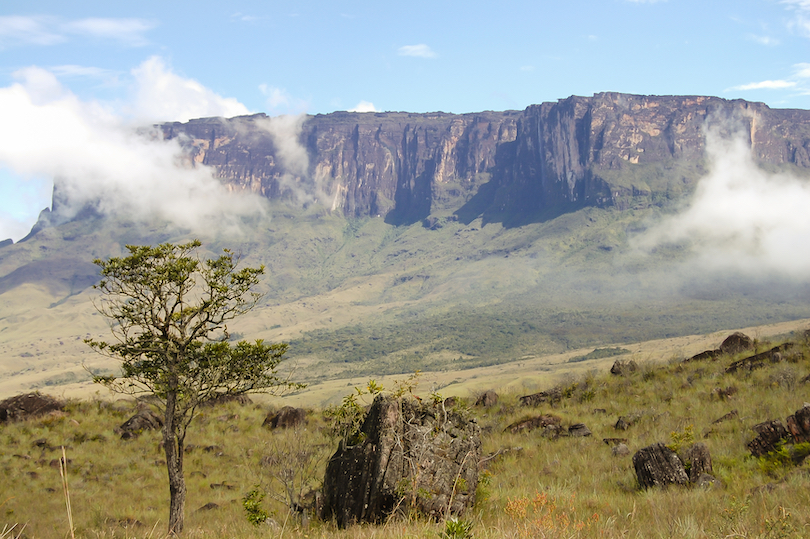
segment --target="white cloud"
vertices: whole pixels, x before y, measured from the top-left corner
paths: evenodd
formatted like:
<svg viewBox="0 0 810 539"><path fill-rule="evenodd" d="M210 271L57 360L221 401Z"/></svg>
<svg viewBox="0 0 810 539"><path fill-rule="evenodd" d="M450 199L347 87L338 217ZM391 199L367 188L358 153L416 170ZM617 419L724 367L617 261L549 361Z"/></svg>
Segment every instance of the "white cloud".
<svg viewBox="0 0 810 539"><path fill-rule="evenodd" d="M10 44L20 44L51 45L62 42L66 38L48 28L53 26L54 20L48 17L6 16L0 18L0 46L6 46Z"/></svg>
<svg viewBox="0 0 810 539"><path fill-rule="evenodd" d="M60 193L66 196L71 206L62 209L66 217L88 204L94 205L103 213L139 219L164 219L177 225L203 232L220 227L237 228L240 216L261 214L264 210L264 199L250 194L230 193L209 168L201 165L191 166L184 157L177 140L163 141L157 132L145 137L138 134L123 112L124 107L117 108L92 101L83 101L62 86L52 72L32 66L14 73L18 82L0 89L0 113L5 127L0 132L0 163L18 178L48 178L57 182ZM153 97L161 97L159 116L166 120L236 109L245 111L245 107L234 100L224 99L193 81L188 81L167 70L161 60L152 58L135 70L137 88L135 94L136 104L125 109L155 117L154 106L146 110L137 101Z"/></svg>
<svg viewBox="0 0 810 539"><path fill-rule="evenodd" d="M131 71L138 87L134 103L128 110L130 116L142 123L165 121L186 121L193 118L210 117L215 116L230 117L249 114L249 110L236 99L222 97L193 79L184 78L172 72L160 57L153 56Z"/></svg>
<svg viewBox="0 0 810 539"><path fill-rule="evenodd" d="M747 35L747 39L766 46L776 46L781 42L777 39L773 38L769 36L762 36L751 34Z"/></svg>
<svg viewBox="0 0 810 539"><path fill-rule="evenodd" d="M275 113L279 113L297 115L304 113L308 107L308 103L306 101L296 98L289 94L286 89L268 85L263 83L259 85L259 89L266 99L266 103L269 110Z"/></svg>
<svg viewBox="0 0 810 539"><path fill-rule="evenodd" d="M794 28L807 37L810 37L810 0L782 0L780 3L787 6L788 9L794 12L794 18L790 21L789 26L790 28Z"/></svg>
<svg viewBox="0 0 810 539"><path fill-rule="evenodd" d="M418 44L416 45L406 45L399 48L397 53L401 56L406 56L426 58L433 58L437 56L435 52L426 44Z"/></svg>
<svg viewBox="0 0 810 539"><path fill-rule="evenodd" d="M0 16L0 46L17 45L54 45L66 41L70 35L106 39L120 42L129 46L141 46L149 43L144 34L155 27L156 23L142 19L132 18L89 18L67 21L48 16Z"/></svg>
<svg viewBox="0 0 810 539"><path fill-rule="evenodd" d="M155 27L155 23L141 19L127 18L122 19L108 18L88 18L69 22L62 24L62 29L68 33L98 38L104 38L118 41L131 46L141 46L149 43L144 34L149 30Z"/></svg>
<svg viewBox="0 0 810 539"><path fill-rule="evenodd" d="M734 90L743 91L763 89L782 89L795 87L797 83L793 81L781 80L766 80L764 81L756 82L732 87L726 90L727 91Z"/></svg>
<svg viewBox="0 0 810 539"><path fill-rule="evenodd" d="M369 112L378 112L373 103L368 101L360 101L356 106L347 112L358 112L362 113Z"/></svg>
<svg viewBox="0 0 810 539"><path fill-rule="evenodd" d="M651 249L659 245L680 244L692 250L695 265L705 271L734 269L757 276L765 273L791 276L806 280L810 272L810 251L804 248L810 233L810 184L789 174L771 174L757 167L744 134L724 139L715 130L707 133L707 153L711 165L709 174L700 180L690 204L683 212L666 219L639 239L636 244L644 249Z"/></svg>
<svg viewBox="0 0 810 539"><path fill-rule="evenodd" d="M796 78L810 78L810 63L800 63L794 65L795 73Z"/></svg>

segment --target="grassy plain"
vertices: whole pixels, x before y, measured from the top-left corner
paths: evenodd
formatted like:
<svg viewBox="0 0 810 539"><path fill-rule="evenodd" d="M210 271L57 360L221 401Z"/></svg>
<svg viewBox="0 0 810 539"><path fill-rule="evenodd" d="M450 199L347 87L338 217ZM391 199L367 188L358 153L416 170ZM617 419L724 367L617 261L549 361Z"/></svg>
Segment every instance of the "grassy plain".
<svg viewBox="0 0 810 539"><path fill-rule="evenodd" d="M659 355L631 345L621 358L639 361L641 369L625 378L607 374L614 357L558 364L557 370L538 373L535 384L524 384L517 373L485 374L468 387L460 383L441 387L427 373L419 388L424 396L432 390L461 396L482 429L483 455L513 449L487 462L475 507L461 519L472 524L474 537L620 538L806 537L810 529L810 473L806 463L799 466L769 466L749 455L745 444L754 437L752 425L770 419L783 419L810 400L810 385L803 381L810 372L810 349L804 344L782 361L748 373L727 374L725 369L736 357L684 363L683 356L718 345L725 334L658 345ZM77 537L163 537L168 510L168 496L158 432L145 432L135 440L122 440L112 431L137 409L132 401L72 400L64 414L4 425L0 431L0 521L29 537L64 537L69 533L65 502L56 461L66 446L71 502ZM186 537L438 537L446 525L404 516L377 526L366 525L338 531L333 524L290 514L282 501L319 485L326 461L337 445L327 432L321 406L310 406L309 423L303 429L269 431L260 426L267 412L287 402L287 398L242 406L231 404L205 410L190 428L185 470L189 485ZM630 456L615 456L602 438L626 438L631 453L654 442L707 443L719 483L709 488L638 489ZM594 434L588 438L545 439L538 431L510 434L503 429L514 421L544 412L560 416L563 426L584 422ZM267 494L261 506L271 514L274 524L255 527L247 522L241 499L255 487ZM518 406L518 396L557 385L569 388L569 397L556 404L533 408ZM489 409L471 407L479 388L500 388L500 403ZM800 332L767 339L757 332L759 350L788 337L804 342ZM613 428L619 416L638 415L639 419L628 431ZM733 395L720 398L714 388L737 388ZM730 420L715 421L735 410Z"/></svg>
<svg viewBox="0 0 810 539"><path fill-rule="evenodd" d="M436 371L481 368L587 349L801 319L810 317L810 289L805 285L775 279L763 280L731 273L715 274L695 265L687 250L670 247L642 253L632 243L662 212L657 206L620 210L589 208L513 229L497 223L446 221L434 231L419 224L393 227L380 218L346 219L320 209L298 210L277 206L268 220L245 224L240 233L221 233L202 238L211 255L226 246L243 254L245 264L267 266L267 275L261 286L266 300L253 312L233 324L230 331L240 338L287 342L300 380L315 384L338 380L401 374L417 369ZM108 327L93 307L94 258L121 255L124 244L189 240L185 231L90 219L44 229L28 241L0 249L0 398L31 389L60 390L90 377L82 365L98 370L116 369L115 363L93 354L82 341L87 337L107 339Z"/></svg>

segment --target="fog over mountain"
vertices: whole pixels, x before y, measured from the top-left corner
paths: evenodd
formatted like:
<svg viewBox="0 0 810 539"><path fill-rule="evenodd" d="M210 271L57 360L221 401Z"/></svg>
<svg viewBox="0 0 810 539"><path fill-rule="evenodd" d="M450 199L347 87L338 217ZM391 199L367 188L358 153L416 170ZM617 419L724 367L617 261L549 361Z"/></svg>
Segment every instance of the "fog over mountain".
<svg viewBox="0 0 810 539"><path fill-rule="evenodd" d="M48 132L19 122L16 137L6 132L4 151L19 169L54 177L54 202L24 241L0 248L0 335L6 335L7 376L21 387L53 378L54 372L73 373L82 361L95 361L76 338L106 331L90 302L96 277L93 258L119 255L125 243L150 243L200 237L211 254L226 246L242 251L245 263L267 265L266 301L233 329L243 337L291 341L291 354L315 377L344 375L491 364L569 349L810 317L809 259L802 247L810 228L804 209L810 201L810 111L771 109L763 104L701 96L645 96L605 93L530 106L526 110L467 114L377 112L269 117L261 113L147 125L114 117L75 98L42 73L30 72L0 100L40 116ZM142 76L158 76L160 65L147 65ZM207 96L226 111L233 105Z"/></svg>

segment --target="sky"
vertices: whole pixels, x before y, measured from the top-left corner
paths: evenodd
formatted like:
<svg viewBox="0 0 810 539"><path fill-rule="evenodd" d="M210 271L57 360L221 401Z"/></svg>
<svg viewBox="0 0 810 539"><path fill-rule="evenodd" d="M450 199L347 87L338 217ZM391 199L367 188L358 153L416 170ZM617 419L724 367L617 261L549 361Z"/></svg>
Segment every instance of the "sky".
<svg viewBox="0 0 810 539"><path fill-rule="evenodd" d="M133 199L135 191L161 190L166 167L176 150L132 138L137 126L208 116L232 116L263 111L271 116L327 113L339 110L465 113L486 110L522 109L532 104L606 91L662 95L707 95L764 102L774 108L810 108L810 0L683 0L459 1L441 0L400 2L342 1L195 1L83 2L3 0L0 11L0 238L21 239L30 229L42 209L50 206L53 178L89 182L97 192L122 194ZM214 207L222 194L209 172L175 172L177 186L203 186L176 196L212 215L226 210ZM226 211L249 214L263 211L256 200L236 200ZM150 210L162 216L178 213L175 207L159 204ZM134 203L111 208L117 211L136 211ZM190 223L200 216L186 215Z"/></svg>

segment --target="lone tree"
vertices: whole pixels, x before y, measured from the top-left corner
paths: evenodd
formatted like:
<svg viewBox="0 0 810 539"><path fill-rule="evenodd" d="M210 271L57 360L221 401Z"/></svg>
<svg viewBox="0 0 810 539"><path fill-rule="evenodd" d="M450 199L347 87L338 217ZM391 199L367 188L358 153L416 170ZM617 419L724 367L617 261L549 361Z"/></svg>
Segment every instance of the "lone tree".
<svg viewBox="0 0 810 539"><path fill-rule="evenodd" d="M200 242L195 240L188 243L177 245L167 243L156 246L127 246L130 256L93 261L101 268L101 280L95 287L102 294L95 304L98 311L108 318L115 342L111 343L89 339L85 341L96 351L121 361L121 376L93 377L115 392L134 395L143 393L155 395L165 418L162 433L170 490L169 533L178 534L183 530L186 489L183 470L184 442L187 430L200 404L221 396L302 387L278 375L277 369L287 349L287 344L266 344L262 341L230 343L226 323L253 308L262 295L251 291L265 268L238 268L239 259L228 249L218 258L201 261L197 253Z"/></svg>

